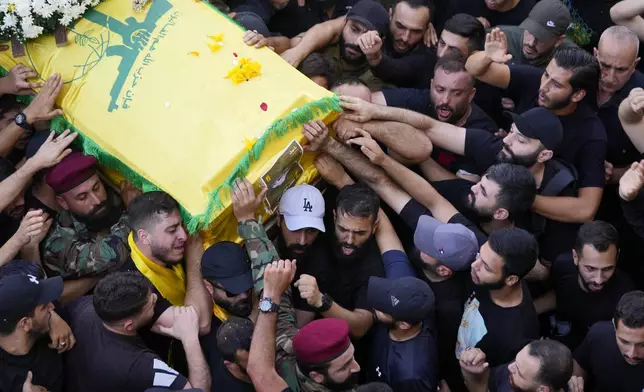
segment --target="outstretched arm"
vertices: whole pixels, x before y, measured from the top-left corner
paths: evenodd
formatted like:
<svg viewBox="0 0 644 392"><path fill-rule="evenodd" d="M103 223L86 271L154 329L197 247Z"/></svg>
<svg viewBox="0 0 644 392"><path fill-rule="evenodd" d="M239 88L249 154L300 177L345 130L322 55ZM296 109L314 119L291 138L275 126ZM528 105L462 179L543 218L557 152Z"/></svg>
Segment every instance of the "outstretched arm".
<svg viewBox="0 0 644 392"><path fill-rule="evenodd" d="M294 67L298 67L301 62L310 54L314 52L322 49L332 43L340 35L346 20L344 16L321 23L315 25L305 33L296 45L282 53L282 57Z"/></svg>
<svg viewBox="0 0 644 392"><path fill-rule="evenodd" d="M576 223L583 223L593 220L601 201L603 189L598 187L588 187L579 189L577 197L557 197L537 195L532 207L533 211L547 218L561 222Z"/></svg>
<svg viewBox="0 0 644 392"><path fill-rule="evenodd" d="M627 99L623 100L619 107L619 118L625 132L633 144L641 154L644 152L644 89L640 88L634 88L630 93Z"/></svg>
<svg viewBox="0 0 644 392"><path fill-rule="evenodd" d="M507 53L507 39L504 33L496 28L486 35L485 50L480 52L475 53L469 57L466 63L466 68L469 73L485 83L503 89L507 89L510 82L510 68L505 63L513 57Z"/></svg>
<svg viewBox="0 0 644 392"><path fill-rule="evenodd" d="M640 15L644 14L644 3L639 0L623 0L613 6L610 10L611 19L618 25L626 26L637 34L640 40L644 40L644 20Z"/></svg>

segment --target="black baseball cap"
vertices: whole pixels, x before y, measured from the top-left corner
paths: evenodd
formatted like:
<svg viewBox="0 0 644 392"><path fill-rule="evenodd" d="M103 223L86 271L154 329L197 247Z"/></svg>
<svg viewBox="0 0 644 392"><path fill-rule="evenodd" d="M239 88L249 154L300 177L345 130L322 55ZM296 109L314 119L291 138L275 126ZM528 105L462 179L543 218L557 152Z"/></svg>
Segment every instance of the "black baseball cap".
<svg viewBox="0 0 644 392"><path fill-rule="evenodd" d="M561 36L565 33L572 21L571 15L566 5L560 0L541 0L533 7L528 16L519 26L528 31L540 41L548 41Z"/></svg>
<svg viewBox="0 0 644 392"><path fill-rule="evenodd" d="M434 310L435 300L434 293L426 282L414 277L404 277L394 280L371 276L369 279L367 293L367 301L369 307L390 315L396 320L415 324L428 318Z"/></svg>
<svg viewBox="0 0 644 392"><path fill-rule="evenodd" d="M563 139L563 128L558 116L551 111L542 107L539 107L528 110L520 115L510 112L504 112L509 117L511 117L519 132L525 136L532 139L537 139L549 150L554 150L559 147Z"/></svg>
<svg viewBox="0 0 644 392"><path fill-rule="evenodd" d="M246 252L241 246L233 242L227 241L223 241L210 246L203 254L201 267L202 275L206 280L210 279L215 280L224 287L225 290L236 295L247 291L253 287L253 279L251 270Z"/></svg>
<svg viewBox="0 0 644 392"><path fill-rule="evenodd" d="M3 325L14 324L22 318L27 316L35 310L36 306L47 304L56 300L60 297L63 291L63 281L61 277L57 277L41 280L32 275L21 275L6 275L0 281L0 321Z"/></svg>
<svg viewBox="0 0 644 392"><path fill-rule="evenodd" d="M359 0L349 11L346 16L347 20L355 20L365 25L370 30L375 30L379 33L380 37L384 37L389 27L389 16L387 10L379 3L373 0Z"/></svg>

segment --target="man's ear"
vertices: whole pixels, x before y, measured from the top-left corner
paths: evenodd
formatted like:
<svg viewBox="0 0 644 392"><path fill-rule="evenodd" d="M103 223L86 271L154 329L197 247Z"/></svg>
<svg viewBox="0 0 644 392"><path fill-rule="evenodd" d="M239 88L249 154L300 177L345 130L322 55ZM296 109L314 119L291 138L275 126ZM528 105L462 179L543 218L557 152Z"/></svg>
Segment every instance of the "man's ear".
<svg viewBox="0 0 644 392"><path fill-rule="evenodd" d="M380 220L379 222L379 217L377 216L375 221L373 225L372 235L373 233L374 235L378 227Z"/></svg>
<svg viewBox="0 0 644 392"><path fill-rule="evenodd" d="M68 204L65 199L61 196L56 195L55 198L57 202L63 210L69 210L69 208Z"/></svg>
<svg viewBox="0 0 644 392"><path fill-rule="evenodd" d="M595 47L593 47L593 53L594 57L596 57L597 59L598 55L598 49Z"/></svg>
<svg viewBox="0 0 644 392"><path fill-rule="evenodd" d="M579 256L575 249L572 250L573 261L575 266L578 266L579 260Z"/></svg>
<svg viewBox="0 0 644 392"><path fill-rule="evenodd" d="M138 240L136 242L140 244L150 245L151 242L150 239L149 233L147 232L143 229L138 229L136 232L136 236L134 237Z"/></svg>
<svg viewBox="0 0 644 392"><path fill-rule="evenodd" d="M204 279L203 278L203 282L206 289L209 293L212 298L214 294L214 289L212 285L208 280Z"/></svg>
<svg viewBox="0 0 644 392"><path fill-rule="evenodd" d="M576 103L580 102L586 95L587 94L586 90L582 89L580 89L580 90L572 94L572 101Z"/></svg>
<svg viewBox="0 0 644 392"><path fill-rule="evenodd" d="M132 333L136 332L136 326L134 325L134 321L131 319L127 319L127 320L123 322L122 326L125 331Z"/></svg>
<svg viewBox="0 0 644 392"><path fill-rule="evenodd" d="M512 286L516 285L519 281L519 280L518 276L514 275L510 275L505 278L505 284L508 286Z"/></svg>
<svg viewBox="0 0 644 392"><path fill-rule="evenodd" d="M33 328L33 320L29 317L22 317L24 318L20 319L17 325L16 329L20 328L21 329L26 333L30 332Z"/></svg>
<svg viewBox="0 0 644 392"><path fill-rule="evenodd" d="M509 212L504 208L499 208L494 211L493 218L500 221L508 219L509 215Z"/></svg>
<svg viewBox="0 0 644 392"><path fill-rule="evenodd" d="M439 276L444 277L449 277L453 275L453 271L449 268L443 265L439 265L436 269L437 272Z"/></svg>
<svg viewBox="0 0 644 392"><path fill-rule="evenodd" d="M553 152L552 150L544 149L539 153L537 158L538 160L538 162L543 163L549 161L553 156Z"/></svg>

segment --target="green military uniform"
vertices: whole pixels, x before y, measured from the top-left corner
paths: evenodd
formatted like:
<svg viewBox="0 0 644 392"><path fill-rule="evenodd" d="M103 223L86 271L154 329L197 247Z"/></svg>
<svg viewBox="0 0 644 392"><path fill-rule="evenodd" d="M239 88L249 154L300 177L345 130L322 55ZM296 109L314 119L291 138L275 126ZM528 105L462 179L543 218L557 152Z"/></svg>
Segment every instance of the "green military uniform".
<svg viewBox="0 0 644 392"><path fill-rule="evenodd" d="M369 87L371 91L379 91L383 88L386 87L384 82L372 74L371 68L365 59L364 64L357 66L346 63L342 58L340 52L340 47L339 42L331 45L325 50L325 54L329 56L332 60L336 71L337 71L340 78L357 77Z"/></svg>
<svg viewBox="0 0 644 392"><path fill-rule="evenodd" d="M106 233L90 233L86 225L78 220L68 211L61 211L56 217L53 227L45 241L43 261L46 268L53 273L61 276L65 279L70 279L96 275L116 270L129 258L130 250L126 240L130 230L127 217L125 213L113 227ZM108 199L122 211L123 205L118 195L108 191Z"/></svg>
<svg viewBox="0 0 644 392"><path fill-rule="evenodd" d="M287 382L291 390L299 392L331 392L328 388L315 382L305 375L301 373L297 367L295 355L293 348L292 340L298 331L294 309L291 296L291 291L289 287L281 298L277 319L276 332L276 368L281 377ZM254 220L248 220L238 224L239 235L243 238L251 263L251 267L255 284L254 291L258 296L264 288L263 277L265 266L280 259L277 249L269 239L263 225Z"/></svg>
<svg viewBox="0 0 644 392"><path fill-rule="evenodd" d="M499 26L500 30L504 32L507 38L508 48L508 53L512 55L512 59L509 63L530 65L541 68L545 68L552 58L555 51L560 48L578 47L574 42L567 38L548 56L544 58L539 58L532 60L525 59L523 55L523 37L524 29L517 26Z"/></svg>

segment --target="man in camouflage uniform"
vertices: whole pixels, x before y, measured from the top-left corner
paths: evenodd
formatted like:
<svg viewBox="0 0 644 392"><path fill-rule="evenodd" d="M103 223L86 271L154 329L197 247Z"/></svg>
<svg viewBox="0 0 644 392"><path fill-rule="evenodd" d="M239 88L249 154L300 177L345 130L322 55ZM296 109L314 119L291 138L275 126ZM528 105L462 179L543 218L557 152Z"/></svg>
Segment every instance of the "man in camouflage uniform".
<svg viewBox="0 0 644 392"><path fill-rule="evenodd" d="M49 273L62 276L65 280L96 276L116 269L129 257L129 249L127 245L127 236L130 231L121 198L113 191L105 186L98 175L96 158L89 156L85 156L80 153L72 153L64 159L48 172L45 179L48 185L52 187L56 195L56 199L61 209L44 244L43 257L44 264ZM126 204L136 196L139 192L124 183L121 192Z"/></svg>
<svg viewBox="0 0 644 392"><path fill-rule="evenodd" d="M234 212L238 220L238 233L243 240L251 262L251 267L255 284L254 288L255 294L261 298L261 294L264 288L264 270L269 264L280 259L277 249L268 237L263 225L255 219L254 212L262 202L264 191L256 197L252 186L248 180L234 182L231 192ZM275 365L278 373L286 382L292 391L313 392L327 392L332 390L323 384L317 382L301 371L298 366L298 359L302 360L303 355L299 349L297 356L294 346L294 339L298 332L297 324L291 296L290 286L282 295L277 316L276 337L276 361ZM344 321L336 319L328 319L336 322L345 323L345 331L339 334L348 338L348 326ZM330 343L335 339L321 339ZM352 389L347 382L347 390ZM300 346L304 346L301 341ZM324 382L329 382L328 378Z"/></svg>

